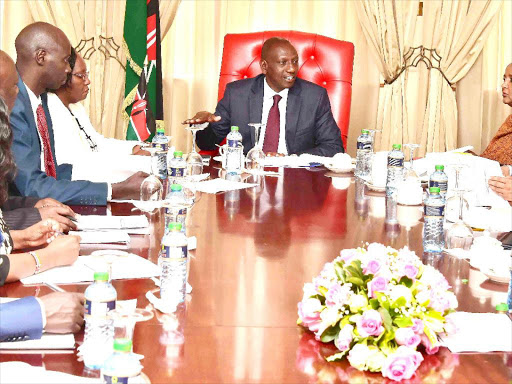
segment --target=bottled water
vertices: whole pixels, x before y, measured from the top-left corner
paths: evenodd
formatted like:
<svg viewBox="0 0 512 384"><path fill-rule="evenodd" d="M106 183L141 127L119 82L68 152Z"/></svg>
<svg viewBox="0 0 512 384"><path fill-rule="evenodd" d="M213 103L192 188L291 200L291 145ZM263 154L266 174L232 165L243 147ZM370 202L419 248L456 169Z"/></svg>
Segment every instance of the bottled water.
<svg viewBox="0 0 512 384"><path fill-rule="evenodd" d="M242 136L239 132L239 127L235 126L231 126L231 132L227 136L226 163L226 170L228 173L241 174L242 170L243 159L243 155Z"/></svg>
<svg viewBox="0 0 512 384"><path fill-rule="evenodd" d="M441 196L446 197L448 186L448 177L444 171L444 166L442 165L436 165L435 168L435 172L431 174L429 182L429 188L432 187L439 187Z"/></svg>
<svg viewBox="0 0 512 384"><path fill-rule="evenodd" d="M392 151L389 152L388 157L387 171L386 190L386 195L390 195L396 192L399 184L403 181L404 177L404 155L401 149L401 144L393 144Z"/></svg>
<svg viewBox="0 0 512 384"><path fill-rule="evenodd" d="M113 320L108 316L108 312L116 308L117 293L115 289L109 282L109 276L108 272L94 272L94 281L85 291L85 328L84 341L82 347L85 366L92 369L100 369L104 361L111 354L114 334Z"/></svg>
<svg viewBox="0 0 512 384"><path fill-rule="evenodd" d="M186 162L183 158L183 151L175 151L173 158L169 161L168 166L168 170L169 180L170 184L176 183L181 185L186 175L186 170L187 166Z"/></svg>
<svg viewBox="0 0 512 384"><path fill-rule="evenodd" d="M181 223L172 222L168 225L169 230L164 236L162 240L162 249L160 253L158 263L161 269L160 288L160 296L162 301L167 305L176 305L184 301L186 290L187 274L188 252L188 242L186 237L181 231Z"/></svg>
<svg viewBox="0 0 512 384"><path fill-rule="evenodd" d="M113 354L109 356L105 362L101 371L101 375L104 383L109 384L142 384L147 382L141 375L142 367L138 358L131 352L132 348L132 341L128 339L115 339L113 347Z"/></svg>
<svg viewBox="0 0 512 384"><path fill-rule="evenodd" d="M157 148L158 150L155 155L157 159L157 174L160 179L167 179L167 154L168 150L169 140L165 135L164 129L159 128L156 133L152 140L151 145L153 148Z"/></svg>
<svg viewBox="0 0 512 384"><path fill-rule="evenodd" d="M444 240L443 225L444 219L445 201L444 197L440 195L440 191L439 187L431 187L424 202L424 223L423 242L424 252L442 252L444 245Z"/></svg>
<svg viewBox="0 0 512 384"><path fill-rule="evenodd" d="M181 184L172 184L170 190L167 200L168 202L165 208L164 214L165 230L167 232L169 224L172 222L177 222L182 225L181 230L184 234L186 231L186 218L188 210L186 202L183 191L183 188Z"/></svg>
<svg viewBox="0 0 512 384"><path fill-rule="evenodd" d="M371 156L373 149L373 144L372 139L367 130L362 130L362 134L358 137L357 142L356 166L355 173L355 177L365 177L370 174L371 160Z"/></svg>

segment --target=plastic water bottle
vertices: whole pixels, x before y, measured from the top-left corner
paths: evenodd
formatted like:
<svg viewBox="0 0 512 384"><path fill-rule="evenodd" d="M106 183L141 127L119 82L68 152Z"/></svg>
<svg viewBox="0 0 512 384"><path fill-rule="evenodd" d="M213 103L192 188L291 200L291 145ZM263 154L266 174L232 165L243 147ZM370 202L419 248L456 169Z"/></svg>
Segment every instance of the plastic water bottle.
<svg viewBox="0 0 512 384"><path fill-rule="evenodd" d="M373 144L372 139L367 130L362 130L361 134L357 140L357 147L356 162L355 177L365 177L369 175L370 171L370 167L371 155L373 148Z"/></svg>
<svg viewBox="0 0 512 384"><path fill-rule="evenodd" d="M386 188L386 195L390 195L396 192L399 184L403 181L404 177L404 155L401 149L401 144L393 144L392 149L388 155L387 173Z"/></svg>
<svg viewBox="0 0 512 384"><path fill-rule="evenodd" d="M132 340L123 338L121 339L114 339L113 354L109 356L105 362L101 372L103 382L107 384L140 384L148 382L141 376L142 366L138 358L131 352L132 348Z"/></svg>
<svg viewBox="0 0 512 384"><path fill-rule="evenodd" d="M440 195L444 197L446 197L447 192L448 188L448 177L444 171L444 166L442 165L436 165L435 168L435 172L431 174L429 181L429 188L432 187L439 187L440 189Z"/></svg>
<svg viewBox="0 0 512 384"><path fill-rule="evenodd" d="M169 143L169 139L165 135L164 129L159 128L156 133L152 140L151 145L153 148L157 148L158 150L155 155L157 159L157 174L160 179L167 179L167 155Z"/></svg>
<svg viewBox="0 0 512 384"><path fill-rule="evenodd" d="M85 366L92 369L100 369L104 361L111 354L114 334L113 320L108 316L108 312L116 308L117 293L114 287L109 282L109 276L108 272L94 272L94 281L85 291L85 328L84 341L82 346Z"/></svg>
<svg viewBox="0 0 512 384"><path fill-rule="evenodd" d="M186 170L187 166L186 162L183 158L183 151L175 151L173 158L169 161L168 166L168 170L169 180L170 184L176 183L181 185L186 175Z"/></svg>
<svg viewBox="0 0 512 384"><path fill-rule="evenodd" d="M184 234L186 231L186 218L188 210L187 207L183 191L183 188L181 184L171 184L170 192L167 198L168 203L165 208L164 214L165 230L167 232L169 224L172 222L177 222L182 225L181 230Z"/></svg>
<svg viewBox="0 0 512 384"><path fill-rule="evenodd" d="M442 252L444 245L444 238L443 225L444 219L445 201L444 197L440 195L440 191L439 187L431 187L424 202L424 223L423 242L424 252Z"/></svg>
<svg viewBox="0 0 512 384"><path fill-rule="evenodd" d="M242 142L242 136L239 132L239 126L231 126L231 132L227 136L226 163L226 170L228 173L241 174L242 170L243 149Z"/></svg>
<svg viewBox="0 0 512 384"><path fill-rule="evenodd" d="M181 231L181 224L174 222L168 225L169 230L164 236L162 240L162 249L160 253L158 263L161 269L160 288L160 296L162 301L168 305L176 305L184 301L186 292L188 254L188 242L187 238Z"/></svg>
<svg viewBox="0 0 512 384"><path fill-rule="evenodd" d="M509 313L512 313L512 268L510 268L510 278L508 290L507 301L508 309Z"/></svg>

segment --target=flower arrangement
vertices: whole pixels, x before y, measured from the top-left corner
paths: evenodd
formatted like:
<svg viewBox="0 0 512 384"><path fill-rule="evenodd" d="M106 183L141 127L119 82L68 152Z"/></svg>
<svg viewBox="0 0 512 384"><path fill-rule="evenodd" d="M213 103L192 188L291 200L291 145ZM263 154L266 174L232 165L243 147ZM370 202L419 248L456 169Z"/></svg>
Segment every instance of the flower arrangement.
<svg viewBox="0 0 512 384"><path fill-rule="evenodd" d="M361 371L381 372L383 376L396 381L412 378L424 358L416 349L422 344L428 354L435 354L439 348L438 334L454 332L454 325L450 318L458 304L457 300L444 276L434 268L423 264L416 254L407 248L397 250L374 242L365 248L342 250L334 261L325 265L320 274L310 283L305 283L303 299L298 305L298 323L312 331L316 339L326 343L333 341L339 352L327 357L328 361L341 360L346 354L350 365Z"/></svg>

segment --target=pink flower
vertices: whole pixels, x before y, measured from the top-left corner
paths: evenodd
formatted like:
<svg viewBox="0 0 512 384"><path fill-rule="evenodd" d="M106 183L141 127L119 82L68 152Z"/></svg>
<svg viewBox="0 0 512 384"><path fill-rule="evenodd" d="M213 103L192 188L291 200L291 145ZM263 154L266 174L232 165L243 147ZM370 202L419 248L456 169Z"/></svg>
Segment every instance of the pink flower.
<svg viewBox="0 0 512 384"><path fill-rule="evenodd" d="M329 307L335 306L339 307L344 305L347 301L350 293L350 288L346 286L342 286L337 283L333 283L329 288L326 294L326 305Z"/></svg>
<svg viewBox="0 0 512 384"><path fill-rule="evenodd" d="M410 348L401 345L397 350L386 358L382 371L382 375L392 380L399 381L403 379L410 379L413 375L423 359L420 353Z"/></svg>
<svg viewBox="0 0 512 384"><path fill-rule="evenodd" d="M418 273L418 268L411 264L406 264L403 269L403 275L413 280L415 279Z"/></svg>
<svg viewBox="0 0 512 384"><path fill-rule="evenodd" d="M446 322L444 325L444 329L446 333L448 335L457 333L458 329L452 315L454 314L452 313L445 317Z"/></svg>
<svg viewBox="0 0 512 384"><path fill-rule="evenodd" d="M340 255L341 259L346 263L350 263L352 259L356 256L356 249L343 249L345 250L341 250Z"/></svg>
<svg viewBox="0 0 512 384"><path fill-rule="evenodd" d="M383 277L379 276L375 277L371 280L371 281L367 283L368 291L368 296L373 298L375 296L374 292L385 292L387 289L387 279Z"/></svg>
<svg viewBox="0 0 512 384"><path fill-rule="evenodd" d="M439 345L433 346L428 337L424 334L422 335L421 336L421 343L424 345L426 353L430 355L437 353L439 349Z"/></svg>
<svg viewBox="0 0 512 384"><path fill-rule="evenodd" d="M382 319L378 311L372 309L366 311L358 318L356 322L358 333L363 337L374 336L378 336L384 331L384 327L382 325Z"/></svg>
<svg viewBox="0 0 512 384"><path fill-rule="evenodd" d="M350 324L346 324L341 330L338 334L334 341L335 346L341 351L345 351L349 348L353 338L353 334L352 333L354 329L354 327Z"/></svg>
<svg viewBox="0 0 512 384"><path fill-rule="evenodd" d="M374 259L373 259L369 261L368 261L364 267L363 269L363 273L366 274L371 274L375 275L379 270L381 266L381 264L378 260Z"/></svg>
<svg viewBox="0 0 512 384"><path fill-rule="evenodd" d="M413 321L414 325L413 323L412 329L414 332L414 333L419 335L423 334L424 325L421 319L414 318Z"/></svg>
<svg viewBox="0 0 512 384"><path fill-rule="evenodd" d="M419 335L415 334L415 333L412 327L406 328L400 328L395 331L395 339L398 344L415 349L419 344L421 340Z"/></svg>
<svg viewBox="0 0 512 384"><path fill-rule="evenodd" d="M298 315L303 324L308 328L312 330L321 323L320 315L320 311L322 306L319 300L314 298L308 298L298 303Z"/></svg>

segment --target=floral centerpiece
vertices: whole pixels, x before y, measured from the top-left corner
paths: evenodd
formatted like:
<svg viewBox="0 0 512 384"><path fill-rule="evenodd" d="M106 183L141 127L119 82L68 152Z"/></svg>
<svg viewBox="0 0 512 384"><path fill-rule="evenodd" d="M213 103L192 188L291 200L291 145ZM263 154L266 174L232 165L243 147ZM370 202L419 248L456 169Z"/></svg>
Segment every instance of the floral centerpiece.
<svg viewBox="0 0 512 384"><path fill-rule="evenodd" d="M327 361L335 361L347 356L350 365L361 371L381 372L383 376L396 381L411 378L423 360L423 355L416 349L422 344L428 354L436 353L439 348L438 334L454 332L454 326L449 316L457 306L457 300L444 276L434 268L423 264L416 254L405 247L398 251L380 244L374 243L364 248L342 250L334 261L325 265L320 274L303 287L304 295L298 306L298 323L312 331L316 339L326 343L333 341L339 352L328 357Z"/></svg>

